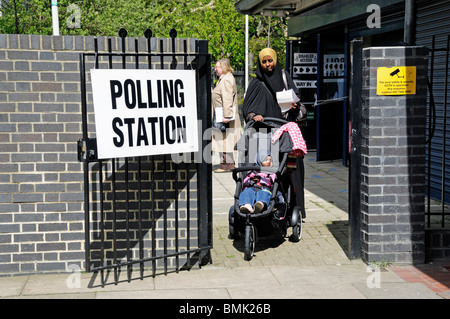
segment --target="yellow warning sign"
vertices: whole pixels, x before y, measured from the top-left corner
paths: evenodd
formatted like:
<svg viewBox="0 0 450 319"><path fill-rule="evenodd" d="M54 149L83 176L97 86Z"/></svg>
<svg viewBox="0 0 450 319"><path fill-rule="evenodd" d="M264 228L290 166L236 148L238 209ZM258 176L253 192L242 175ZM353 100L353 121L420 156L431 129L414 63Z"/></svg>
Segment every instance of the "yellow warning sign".
<svg viewBox="0 0 450 319"><path fill-rule="evenodd" d="M381 67L377 69L377 95L399 95L416 94L416 67L412 66L404 66L402 67Z"/></svg>

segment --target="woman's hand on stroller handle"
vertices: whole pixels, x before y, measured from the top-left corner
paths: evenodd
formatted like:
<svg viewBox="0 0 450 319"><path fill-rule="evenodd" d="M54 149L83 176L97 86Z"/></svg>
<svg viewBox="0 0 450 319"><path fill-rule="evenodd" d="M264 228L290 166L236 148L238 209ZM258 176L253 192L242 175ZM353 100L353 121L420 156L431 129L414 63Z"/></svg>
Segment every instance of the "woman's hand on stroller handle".
<svg viewBox="0 0 450 319"><path fill-rule="evenodd" d="M260 121L264 121L264 119L262 115L257 115L253 116L252 120L256 122Z"/></svg>
<svg viewBox="0 0 450 319"><path fill-rule="evenodd" d="M248 121L245 126L244 131L250 127L251 127L257 122L276 122L282 125L290 122L286 120L285 119L269 117L265 117L264 119L263 117L263 121L255 121L253 117L252 120Z"/></svg>

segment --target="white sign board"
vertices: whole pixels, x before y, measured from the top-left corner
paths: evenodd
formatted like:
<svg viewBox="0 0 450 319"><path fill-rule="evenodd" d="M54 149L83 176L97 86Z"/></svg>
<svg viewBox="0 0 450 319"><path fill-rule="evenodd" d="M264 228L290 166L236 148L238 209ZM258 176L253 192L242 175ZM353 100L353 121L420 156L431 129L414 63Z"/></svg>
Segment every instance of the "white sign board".
<svg viewBox="0 0 450 319"><path fill-rule="evenodd" d="M294 53L294 64L317 64L317 53Z"/></svg>
<svg viewBox="0 0 450 319"><path fill-rule="evenodd" d="M305 89L306 88L317 88L317 81L315 80L310 81L306 81L294 79L293 81L297 88Z"/></svg>
<svg viewBox="0 0 450 319"><path fill-rule="evenodd" d="M198 151L198 139L197 106L195 70L147 70L125 69L92 69L91 73L98 157L100 159L194 152Z"/></svg>

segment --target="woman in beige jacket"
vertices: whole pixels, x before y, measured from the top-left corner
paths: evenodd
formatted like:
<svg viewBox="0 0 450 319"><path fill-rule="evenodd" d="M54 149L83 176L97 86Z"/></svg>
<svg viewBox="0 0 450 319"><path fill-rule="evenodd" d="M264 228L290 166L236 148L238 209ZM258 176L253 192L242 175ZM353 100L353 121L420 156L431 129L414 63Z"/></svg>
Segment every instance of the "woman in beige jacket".
<svg viewBox="0 0 450 319"><path fill-rule="evenodd" d="M219 152L220 158L220 167L214 171L217 172L223 172L230 171L235 168L235 163L233 157L234 146L242 135L242 129L238 109L238 103L237 88L233 72L228 59L221 59L216 62L215 70L219 79L212 93L212 103L213 113L217 111L217 108L223 108L223 123L229 123L228 129L223 133L217 130L214 130L213 135L213 151Z"/></svg>

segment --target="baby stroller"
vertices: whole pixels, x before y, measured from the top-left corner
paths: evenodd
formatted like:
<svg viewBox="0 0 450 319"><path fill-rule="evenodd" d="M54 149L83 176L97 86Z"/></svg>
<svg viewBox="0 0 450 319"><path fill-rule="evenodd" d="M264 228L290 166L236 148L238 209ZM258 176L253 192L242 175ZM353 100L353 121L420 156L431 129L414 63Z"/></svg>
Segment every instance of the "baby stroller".
<svg viewBox="0 0 450 319"><path fill-rule="evenodd" d="M296 242L300 241L302 232L301 208L291 204L291 200L295 198L287 166L288 155L292 148L292 143L287 133L283 133L281 137L276 143L272 144L271 139L274 132L288 121L276 118L265 118L263 122L249 121L245 128L244 134L238 143L239 167L233 170L232 175L236 183L235 198L234 205L229 208L229 239L238 239L242 233L244 237L244 260L252 260L259 234L272 234L275 230L279 230L283 236L286 236L288 227L292 227L291 241ZM272 189L272 195L268 205L260 213L244 213L239 210L239 196L244 188L243 182L245 177L252 170L271 174L276 172L276 177ZM270 153L274 159L274 167L255 166L253 159L255 155L262 148L271 149Z"/></svg>

